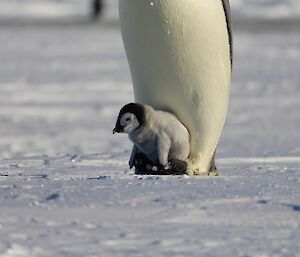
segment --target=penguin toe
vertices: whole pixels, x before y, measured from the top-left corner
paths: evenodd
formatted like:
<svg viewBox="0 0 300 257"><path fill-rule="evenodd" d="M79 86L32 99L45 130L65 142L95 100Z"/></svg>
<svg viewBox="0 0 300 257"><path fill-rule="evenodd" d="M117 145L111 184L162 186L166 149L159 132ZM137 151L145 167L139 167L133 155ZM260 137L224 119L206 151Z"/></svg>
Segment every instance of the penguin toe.
<svg viewBox="0 0 300 257"><path fill-rule="evenodd" d="M219 170L216 168L212 169L214 170L210 170L208 175L211 176L220 176Z"/></svg>

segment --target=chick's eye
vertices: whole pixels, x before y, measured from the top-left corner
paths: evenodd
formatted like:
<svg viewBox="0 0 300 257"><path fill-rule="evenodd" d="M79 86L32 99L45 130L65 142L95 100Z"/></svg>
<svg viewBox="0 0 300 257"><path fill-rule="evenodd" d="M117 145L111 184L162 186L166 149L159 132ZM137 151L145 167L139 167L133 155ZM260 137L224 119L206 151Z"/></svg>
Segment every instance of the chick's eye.
<svg viewBox="0 0 300 257"><path fill-rule="evenodd" d="M128 117L124 120L126 121L130 121L130 118Z"/></svg>

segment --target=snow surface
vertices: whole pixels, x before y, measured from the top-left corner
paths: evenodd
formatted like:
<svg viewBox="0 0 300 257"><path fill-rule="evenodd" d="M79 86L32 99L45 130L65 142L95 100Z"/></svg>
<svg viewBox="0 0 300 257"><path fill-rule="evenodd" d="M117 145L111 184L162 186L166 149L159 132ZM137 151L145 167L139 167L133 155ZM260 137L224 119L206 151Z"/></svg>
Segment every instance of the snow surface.
<svg viewBox="0 0 300 257"><path fill-rule="evenodd" d="M0 257L23 256L70 256L74 257L91 256L209 256L213 257L222 256L299 256L300 228L299 175L300 171L299 158L251 159L220 159L223 176L217 178L205 177L185 177L135 176L125 171L126 156L122 154L116 155L107 153L93 155L23 158L1 161L0 194L1 211L0 216Z"/></svg>
<svg viewBox="0 0 300 257"><path fill-rule="evenodd" d="M119 108L133 99L129 73L118 26L106 21L102 23L41 23L23 24L11 22L0 26L0 149L0 257L54 256L59 257L106 256L194 256L287 257L300 255L300 90L300 27L286 23L281 25L259 23L239 27L235 32L235 57L231 101L228 119L218 151L218 166L221 172L221 177L153 176L135 176L128 168L127 162L131 145L125 136L111 134Z"/></svg>
<svg viewBox="0 0 300 257"><path fill-rule="evenodd" d="M300 4L299 0L231 0L232 10L235 17L244 18L254 18L273 19L300 18Z"/></svg>

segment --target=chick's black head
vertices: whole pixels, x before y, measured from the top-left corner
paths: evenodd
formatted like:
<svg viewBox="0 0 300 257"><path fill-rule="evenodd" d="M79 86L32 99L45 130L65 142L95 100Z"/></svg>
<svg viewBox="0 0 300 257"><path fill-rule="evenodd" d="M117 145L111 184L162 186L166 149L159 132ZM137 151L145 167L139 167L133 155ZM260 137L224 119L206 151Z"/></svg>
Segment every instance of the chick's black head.
<svg viewBox="0 0 300 257"><path fill-rule="evenodd" d="M124 115L126 116L127 115L133 114L136 118L138 122L138 127L142 126L145 122L146 115L145 114L145 109L143 105L138 103L130 103L121 108L118 117L113 133L120 133L124 132L124 128L127 126L121 123L121 121ZM129 119L129 116L128 118L125 119Z"/></svg>

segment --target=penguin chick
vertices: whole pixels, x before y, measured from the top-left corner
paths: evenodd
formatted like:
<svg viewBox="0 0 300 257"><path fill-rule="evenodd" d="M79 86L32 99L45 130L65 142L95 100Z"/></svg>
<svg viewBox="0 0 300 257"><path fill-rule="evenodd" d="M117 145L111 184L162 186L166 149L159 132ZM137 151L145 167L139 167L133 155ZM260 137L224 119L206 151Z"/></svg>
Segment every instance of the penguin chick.
<svg viewBox="0 0 300 257"><path fill-rule="evenodd" d="M151 106L135 103L131 103L124 106L120 111L113 133L127 133L130 139L135 144L134 151L136 151L135 147L144 154L145 154L147 158L157 165L162 165L166 170L170 168L169 162L176 161L185 161L189 156L190 150L189 133L182 123L180 123L176 117L170 113L161 111L154 110Z"/></svg>

